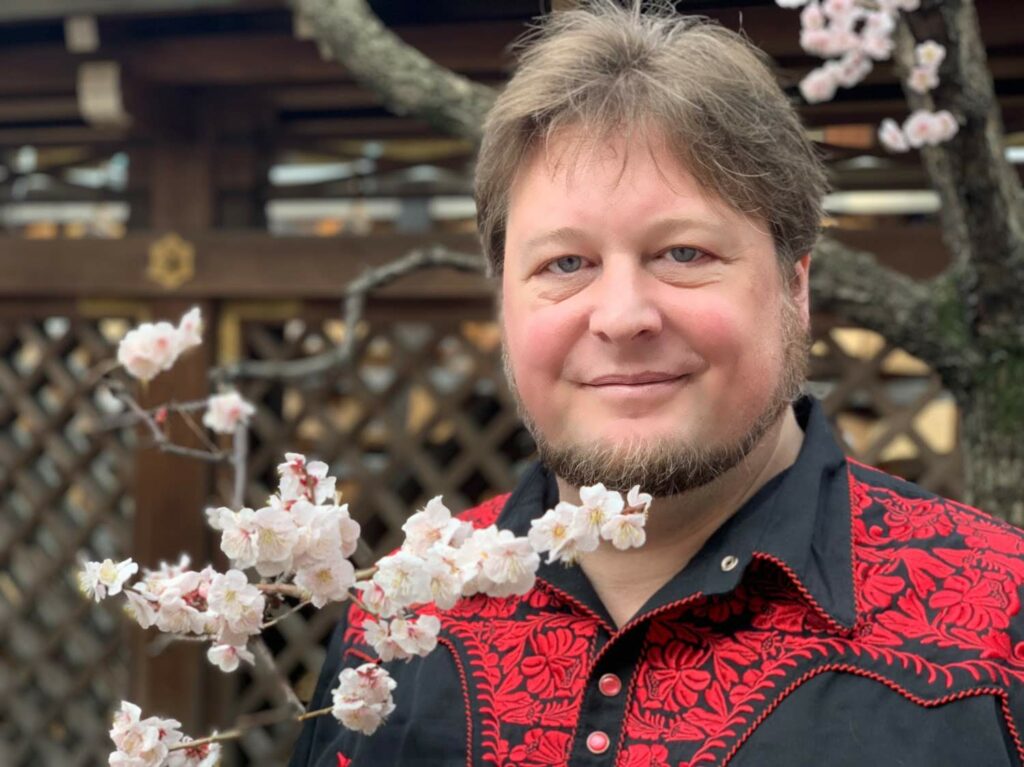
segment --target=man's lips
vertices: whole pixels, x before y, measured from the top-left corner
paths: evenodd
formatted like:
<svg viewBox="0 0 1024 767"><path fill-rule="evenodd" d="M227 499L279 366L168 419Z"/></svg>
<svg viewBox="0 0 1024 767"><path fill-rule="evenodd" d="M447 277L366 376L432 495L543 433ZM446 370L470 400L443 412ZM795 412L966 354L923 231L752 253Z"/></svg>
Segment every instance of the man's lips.
<svg viewBox="0 0 1024 767"><path fill-rule="evenodd" d="M586 386L639 386L672 382L683 378L686 374L673 373L656 371L646 371L641 373L631 374L613 374L601 376L584 382Z"/></svg>

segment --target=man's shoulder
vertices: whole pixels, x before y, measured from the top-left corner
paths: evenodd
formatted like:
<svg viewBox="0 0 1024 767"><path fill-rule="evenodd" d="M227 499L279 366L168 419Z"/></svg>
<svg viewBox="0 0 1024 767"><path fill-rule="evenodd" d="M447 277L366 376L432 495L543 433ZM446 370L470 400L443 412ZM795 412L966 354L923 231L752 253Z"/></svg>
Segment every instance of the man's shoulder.
<svg viewBox="0 0 1024 767"><path fill-rule="evenodd" d="M850 490L853 547L856 587L866 606L887 607L894 602L901 609L918 605L919 612L943 623L960 624L961 629L984 633L989 629L1024 628L1019 595L1024 582L1024 531L983 511L932 493L916 484L863 464L850 461Z"/></svg>
<svg viewBox="0 0 1024 767"><path fill-rule="evenodd" d="M1024 530L975 507L941 496L915 483L849 458L851 510L854 518L855 542L884 540L892 544L902 543L924 548L946 546L997 551L1024 556Z"/></svg>
<svg viewBox="0 0 1024 767"><path fill-rule="evenodd" d="M496 523L511 493L505 493L490 498L458 514L456 518L471 523L475 529L485 528Z"/></svg>

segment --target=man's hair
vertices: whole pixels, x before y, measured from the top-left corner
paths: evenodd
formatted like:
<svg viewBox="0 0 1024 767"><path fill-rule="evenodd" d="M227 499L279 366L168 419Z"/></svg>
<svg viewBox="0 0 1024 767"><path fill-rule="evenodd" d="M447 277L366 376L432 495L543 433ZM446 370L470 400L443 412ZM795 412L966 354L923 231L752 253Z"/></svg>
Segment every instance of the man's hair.
<svg viewBox="0 0 1024 767"><path fill-rule="evenodd" d="M600 142L619 135L647 140L664 138L670 151L706 191L738 211L762 220L770 230L783 275L791 273L793 263L812 248L820 230L823 198L827 185L824 168L796 113L770 71L764 55L738 34L700 17L677 15L668 3L641 12L641 0L630 0L627 8L615 0L590 0L580 9L552 13L524 44L519 66L488 114L474 177L478 227L491 274L502 273L510 192L518 172L537 149L565 127L580 131L587 142Z"/></svg>

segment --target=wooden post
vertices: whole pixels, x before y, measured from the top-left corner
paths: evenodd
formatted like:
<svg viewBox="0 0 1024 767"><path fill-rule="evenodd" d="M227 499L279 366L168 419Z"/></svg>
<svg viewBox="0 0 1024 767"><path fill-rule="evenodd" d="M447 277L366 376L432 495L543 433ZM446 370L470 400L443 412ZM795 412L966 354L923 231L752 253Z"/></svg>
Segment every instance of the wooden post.
<svg viewBox="0 0 1024 767"><path fill-rule="evenodd" d="M161 560L173 561L185 551L199 567L209 561L209 536L203 513L212 485L211 464L148 449L137 452L136 464L134 554L143 565L153 567ZM148 216L151 228L159 233L209 230L213 222L214 196L211 173L212 140L204 128L202 111L191 109L191 130L181 131L182 112L178 112L176 130L159 133L148 153L150 182ZM148 714L179 718L186 732L198 736L206 722L204 686L208 676L203 645L181 642L173 644L154 657L148 650L155 634L138 632L133 643L132 699ZM208 394L207 370L213 361L210 341L215 326L209 301L201 305L206 323L206 343L183 356L172 369L156 377L141 396L145 408L173 399L181 401L202 398ZM168 291L168 297L152 301L153 318L175 321L196 302L185 300ZM181 420L169 423L169 435L174 442L192 447L203 446L195 434ZM195 106L185 101L176 105L180 109Z"/></svg>

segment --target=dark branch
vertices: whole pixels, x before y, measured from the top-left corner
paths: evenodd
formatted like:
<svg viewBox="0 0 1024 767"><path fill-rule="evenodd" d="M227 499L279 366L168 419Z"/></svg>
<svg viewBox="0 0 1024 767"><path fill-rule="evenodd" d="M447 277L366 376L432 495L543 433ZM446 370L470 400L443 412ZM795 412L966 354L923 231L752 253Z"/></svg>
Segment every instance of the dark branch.
<svg viewBox="0 0 1024 767"><path fill-rule="evenodd" d="M387 29L372 12L364 0L293 0L297 11L308 24L316 40L362 84L380 95L389 109L397 114L419 116L441 131L479 142L485 116L495 98L495 91L490 87L476 83L435 63Z"/></svg>
<svg viewBox="0 0 1024 767"><path fill-rule="evenodd" d="M891 342L939 370L950 386L956 386L973 353L956 319L958 305L953 277L946 275L926 283L898 273L880 264L874 254L853 249L827 236L821 240L814 251L811 272L812 310L837 316L846 322L878 332Z"/></svg>
<svg viewBox="0 0 1024 767"><path fill-rule="evenodd" d="M344 320L345 334L342 343L325 353L292 361L259 361L241 362L212 370L210 376L220 381L250 378L277 380L302 380L311 384L327 373L345 369L351 362L356 350L357 328L364 312L366 300L372 291L420 269L446 267L468 272L485 273L485 263L480 256L455 252L441 246L434 246L415 250L400 259L367 271L347 286L344 293Z"/></svg>

